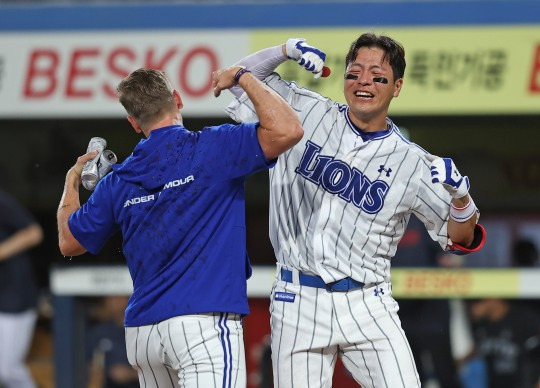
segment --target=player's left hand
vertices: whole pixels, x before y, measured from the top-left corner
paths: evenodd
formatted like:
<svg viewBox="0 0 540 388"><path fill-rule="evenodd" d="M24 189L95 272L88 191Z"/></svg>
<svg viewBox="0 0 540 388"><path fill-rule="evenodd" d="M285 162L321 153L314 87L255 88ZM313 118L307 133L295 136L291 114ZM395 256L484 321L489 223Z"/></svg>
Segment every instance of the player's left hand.
<svg viewBox="0 0 540 388"><path fill-rule="evenodd" d="M442 158L428 154L427 157L431 163L430 170L431 168L432 183L441 183L445 189L449 192L452 198L461 198L468 194L470 186L469 180L467 176L462 176L459 172L451 158Z"/></svg>
<svg viewBox="0 0 540 388"><path fill-rule="evenodd" d="M322 76L324 63L326 58L326 54L320 50L307 44L303 38L289 38L286 43L286 53L289 58L297 61L299 65L303 67L314 74L314 78L318 78Z"/></svg>

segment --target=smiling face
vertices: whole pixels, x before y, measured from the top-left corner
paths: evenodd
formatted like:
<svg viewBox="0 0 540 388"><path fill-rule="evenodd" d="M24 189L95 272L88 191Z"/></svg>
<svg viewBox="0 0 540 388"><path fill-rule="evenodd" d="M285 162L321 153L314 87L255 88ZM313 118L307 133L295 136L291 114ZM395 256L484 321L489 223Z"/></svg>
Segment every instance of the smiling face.
<svg viewBox="0 0 540 388"><path fill-rule="evenodd" d="M344 92L345 98L350 108L349 115L352 122L360 128L367 132L379 131L386 129L386 118L391 99L399 95L403 82L402 77L395 80L392 68L385 58L385 52L377 47L361 47L358 51L355 59L348 64L344 83ZM388 83L381 82L380 77L388 79Z"/></svg>

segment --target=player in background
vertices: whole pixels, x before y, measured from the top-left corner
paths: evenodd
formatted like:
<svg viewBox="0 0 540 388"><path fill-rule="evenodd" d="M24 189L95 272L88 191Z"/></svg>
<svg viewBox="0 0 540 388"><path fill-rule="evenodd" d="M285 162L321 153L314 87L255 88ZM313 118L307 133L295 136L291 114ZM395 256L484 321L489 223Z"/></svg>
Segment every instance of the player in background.
<svg viewBox="0 0 540 388"><path fill-rule="evenodd" d="M86 358L88 365L89 384L91 382L103 388L140 388L137 370L132 368L127 358L125 336L124 315L129 299L128 295L107 295L102 298L101 318L88 329L86 341Z"/></svg>
<svg viewBox="0 0 540 388"><path fill-rule="evenodd" d="M390 102L401 93L406 62L403 47L390 37L366 33L352 43L346 57L343 92L347 104L341 104L280 78L273 70L288 58L294 60L317 77L323 75L325 54L300 39L290 39L284 44L259 51L238 62L287 100L299 116L305 131L303 139L294 147L279 157L276 167L270 172L270 237L278 263L276 277L271 295L272 352L274 383L277 387L330 387L337 357L341 357L345 366L363 387L419 387L420 383L412 354L398 317L398 306L391 293L390 261L413 213L422 221L431 236L444 250L466 253L480 249L484 240L484 230L477 222L479 213L469 193L469 180L459 172L451 159L434 156L404 138L387 114ZM232 91L237 97L226 109L236 121L245 122L257 119L248 96L235 87Z"/></svg>
<svg viewBox="0 0 540 388"><path fill-rule="evenodd" d="M129 157L101 180L87 202L80 206L79 190L83 165L98 154L92 152L82 155L68 172L57 215L60 251L66 256L76 256L87 252L97 254L111 235L120 230L123 237L123 250L132 279L134 291L125 312L126 346L129 362L138 371L141 387L246 387L246 377L242 317L248 313L246 282L252 271L246 250L244 185L246 178L253 173L273 166L276 157L299 141L304 133L297 116L283 99L242 67L235 66L213 73L214 96L218 97L222 90L238 85L248 94L255 105L259 122L236 125L226 124L192 132L183 127L180 111L183 105L180 96L161 71L146 69L136 70L119 83L118 90L119 99L127 112L129 121L137 133L143 133L146 138L141 140Z"/></svg>
<svg viewBox="0 0 540 388"><path fill-rule="evenodd" d="M35 277L29 250L33 248L43 240L43 230L31 214L19 204L17 200L5 192L0 192L0 362L0 387L11 388L34 388L36 385L26 365L26 359L34 334L35 324L37 319L38 285Z"/></svg>

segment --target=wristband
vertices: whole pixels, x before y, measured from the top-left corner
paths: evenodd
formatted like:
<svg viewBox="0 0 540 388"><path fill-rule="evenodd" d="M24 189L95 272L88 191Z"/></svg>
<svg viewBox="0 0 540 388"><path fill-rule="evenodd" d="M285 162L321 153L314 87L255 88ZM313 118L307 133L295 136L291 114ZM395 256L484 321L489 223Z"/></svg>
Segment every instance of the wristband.
<svg viewBox="0 0 540 388"><path fill-rule="evenodd" d="M469 203L465 206L461 208L456 207L455 205L451 204L450 215L451 218L456 221L462 223L467 221L471 218L477 213L477 209L474 202L471 197Z"/></svg>
<svg viewBox="0 0 540 388"><path fill-rule="evenodd" d="M251 71L244 67L243 67L239 70L238 70L234 77L234 80L235 84L238 84L239 80L242 75L246 73L250 73Z"/></svg>

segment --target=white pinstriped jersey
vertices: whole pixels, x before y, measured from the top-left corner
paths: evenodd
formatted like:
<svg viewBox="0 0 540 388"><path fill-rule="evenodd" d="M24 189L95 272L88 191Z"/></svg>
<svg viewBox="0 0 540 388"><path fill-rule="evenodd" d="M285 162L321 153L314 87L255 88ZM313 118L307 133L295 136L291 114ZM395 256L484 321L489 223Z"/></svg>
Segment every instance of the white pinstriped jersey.
<svg viewBox="0 0 540 388"><path fill-rule="evenodd" d="M336 103L314 92L283 80L275 72L264 81L286 99L299 115L305 131L303 139L290 150L280 156L277 164L270 172L270 237L278 262L285 267L321 276L327 283L350 277L368 284L390 281L390 261L405 230L410 215L413 211L425 224L432 238L445 249L450 242L447 236L447 224L451 197L441 184L431 183L430 164L425 157L426 151L405 139L391 120L387 118L387 130L365 134L348 119L348 106ZM227 110L233 119L244 122L257 120L251 103L245 94L230 104Z"/></svg>

